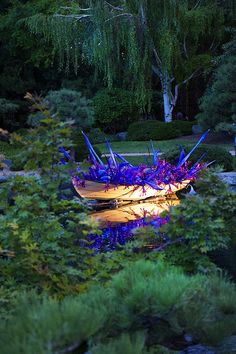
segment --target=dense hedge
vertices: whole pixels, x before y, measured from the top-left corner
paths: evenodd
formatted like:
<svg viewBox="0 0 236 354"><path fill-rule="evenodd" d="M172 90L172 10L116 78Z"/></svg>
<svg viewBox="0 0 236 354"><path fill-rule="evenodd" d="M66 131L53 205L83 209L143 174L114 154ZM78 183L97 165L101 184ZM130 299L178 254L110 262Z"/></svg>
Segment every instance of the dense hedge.
<svg viewBox="0 0 236 354"><path fill-rule="evenodd" d="M196 122L198 121L184 121L176 120L170 123L170 124L177 129L179 129L181 133L182 136L189 135L193 134L192 133L192 126L198 123Z"/></svg>
<svg viewBox="0 0 236 354"><path fill-rule="evenodd" d="M129 140L139 141L152 140L165 140L173 138L175 138L181 135L181 133L179 129L178 129L170 123L166 123L154 120L150 120L146 121L142 121L136 122L130 125L128 129L128 133L127 138Z"/></svg>
<svg viewBox="0 0 236 354"><path fill-rule="evenodd" d="M206 153L202 160L204 162L213 162L214 160L214 165L218 165L222 166L225 171L229 171L233 170L233 158L230 153L223 148L218 146L210 146L206 144L202 144L204 145L199 146L190 157L189 160L190 162L194 163L205 153ZM167 151L164 156L167 161L173 163L174 163L178 160L180 151L177 149ZM188 144L188 146L183 146L185 150L190 152L191 148Z"/></svg>
<svg viewBox="0 0 236 354"><path fill-rule="evenodd" d="M136 141L149 140L166 140L178 137L182 135L192 135L192 126L195 122L181 121L174 121L170 123L166 123L155 120L148 120L146 121L141 121L133 123L129 126L128 131L128 135L127 139Z"/></svg>

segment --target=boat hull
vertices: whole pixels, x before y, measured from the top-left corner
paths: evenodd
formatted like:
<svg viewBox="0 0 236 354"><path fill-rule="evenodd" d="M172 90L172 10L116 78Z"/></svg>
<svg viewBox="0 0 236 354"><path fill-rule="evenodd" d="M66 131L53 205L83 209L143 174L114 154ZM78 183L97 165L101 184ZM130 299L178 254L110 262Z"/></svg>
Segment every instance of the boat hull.
<svg viewBox="0 0 236 354"><path fill-rule="evenodd" d="M190 182L190 180L185 180L180 183L171 184L167 184L160 185L161 190L157 190L153 188L148 185L145 185L144 188L140 186L130 186L118 185L120 186L110 185L107 189L105 184L86 180L84 187L77 183L75 179L72 178L72 182L76 191L82 198L100 200L114 200L133 201L137 201L146 199L152 197L161 197L173 194L182 189L186 188Z"/></svg>

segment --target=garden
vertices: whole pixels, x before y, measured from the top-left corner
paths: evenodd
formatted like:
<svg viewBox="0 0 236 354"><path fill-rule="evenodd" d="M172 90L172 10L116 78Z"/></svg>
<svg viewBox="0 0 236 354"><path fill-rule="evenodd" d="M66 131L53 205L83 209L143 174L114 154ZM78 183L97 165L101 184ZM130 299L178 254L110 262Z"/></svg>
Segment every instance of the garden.
<svg viewBox="0 0 236 354"><path fill-rule="evenodd" d="M76 1L48 0L3 0L0 11L0 236L0 353L5 354L169 354L236 354L236 159L236 82L236 31L235 22L236 8L233 1L161 0L112 0L108 1L88 0Z"/></svg>

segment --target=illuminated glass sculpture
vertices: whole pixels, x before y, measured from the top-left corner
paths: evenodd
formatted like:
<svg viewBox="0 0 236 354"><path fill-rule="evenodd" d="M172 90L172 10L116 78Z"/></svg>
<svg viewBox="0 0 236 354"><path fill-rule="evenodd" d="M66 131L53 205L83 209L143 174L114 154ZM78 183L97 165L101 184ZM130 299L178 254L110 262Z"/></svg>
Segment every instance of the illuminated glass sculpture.
<svg viewBox="0 0 236 354"><path fill-rule="evenodd" d="M164 160L160 159L158 155L159 151L155 150L151 141L152 158L152 162L136 166L131 164L119 154L115 152L111 149L110 144L106 141L107 147L109 152L109 156L106 163L103 162L94 149L87 136L83 133L84 138L88 148L89 154L90 167L87 172L82 172L78 166L76 173L72 173L72 181L75 188L79 195L84 198L102 200L113 200L134 201L146 199L150 197L158 197L172 194L188 186L190 182L196 179L197 175L206 165L200 162L204 155L190 168L188 159L193 152L206 136L208 132L205 132L190 152L186 156L183 148L181 148L179 159L177 164L171 164ZM66 158L71 159L67 152L60 148Z"/></svg>

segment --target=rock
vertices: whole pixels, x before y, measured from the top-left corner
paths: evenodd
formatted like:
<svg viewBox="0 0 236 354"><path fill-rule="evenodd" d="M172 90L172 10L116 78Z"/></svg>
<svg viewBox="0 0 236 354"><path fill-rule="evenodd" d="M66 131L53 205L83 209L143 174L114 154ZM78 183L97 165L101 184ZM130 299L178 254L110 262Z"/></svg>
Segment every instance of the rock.
<svg viewBox="0 0 236 354"><path fill-rule="evenodd" d="M8 131L1 128L0 129L0 140L8 142L6 141L9 141L10 137L10 133Z"/></svg>
<svg viewBox="0 0 236 354"><path fill-rule="evenodd" d="M217 173L217 176L223 181L228 184L232 186L236 186L236 172L220 172L222 173Z"/></svg>
<svg viewBox="0 0 236 354"><path fill-rule="evenodd" d="M179 354L216 354L216 352L213 348L199 344L200 345L194 345L189 347L184 350L179 352Z"/></svg>
<svg viewBox="0 0 236 354"><path fill-rule="evenodd" d="M231 354L236 353L236 335L233 336L223 342L217 349L216 353L219 354Z"/></svg>
<svg viewBox="0 0 236 354"><path fill-rule="evenodd" d="M117 133L116 136L119 141L125 141L127 136L127 132L119 132L121 133Z"/></svg>
<svg viewBox="0 0 236 354"><path fill-rule="evenodd" d="M203 132L203 131L200 125L193 125L192 128L192 133L195 134L202 134Z"/></svg>

